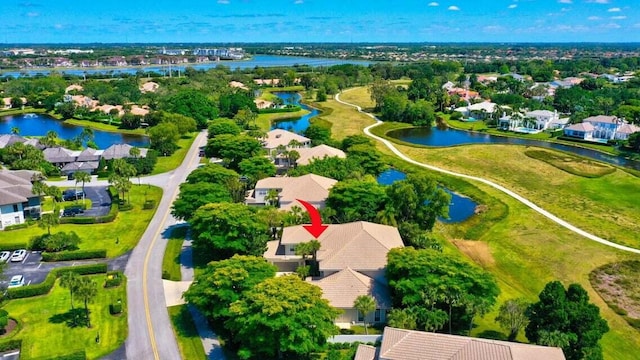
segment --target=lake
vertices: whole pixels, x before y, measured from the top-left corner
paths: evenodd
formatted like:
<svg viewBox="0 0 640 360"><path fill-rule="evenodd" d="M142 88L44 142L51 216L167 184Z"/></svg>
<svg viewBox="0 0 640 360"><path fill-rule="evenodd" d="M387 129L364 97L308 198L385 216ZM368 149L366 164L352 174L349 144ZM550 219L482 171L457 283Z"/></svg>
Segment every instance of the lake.
<svg viewBox="0 0 640 360"><path fill-rule="evenodd" d="M387 133L388 136L408 143L439 147L472 144L506 144L532 146L546 148L563 151L590 158L611 164L631 168L640 171L640 161L635 161L619 156L611 155L594 150L543 141L502 136L497 136L483 133L460 130L450 128L434 127L430 128L424 127L412 128L393 130Z"/></svg>
<svg viewBox="0 0 640 360"><path fill-rule="evenodd" d="M444 223L457 223L462 222L474 215L477 204L472 199L456 193L446 188L442 187L447 193L451 195L451 201L449 205L449 218L444 218L440 217L438 220ZM406 179L406 174L395 169L390 169L378 175L377 182L383 185L390 185L397 181Z"/></svg>
<svg viewBox="0 0 640 360"><path fill-rule="evenodd" d="M300 102L301 98L301 94L294 92L274 92L273 94L277 96L283 100L285 104L292 104L301 106L304 110L311 111L308 114L298 118L285 120L281 121L273 122L271 126L271 130L276 129L282 129L301 134L309 127L311 118L319 114L319 110L310 107Z"/></svg>
<svg viewBox="0 0 640 360"><path fill-rule="evenodd" d="M16 127L20 130L19 134L23 136L44 136L49 131L55 131L61 139L72 139L77 136L83 131L83 127L68 124L47 115L41 114L25 114L23 115L13 115L0 117L0 134L10 134L12 128ZM94 141L100 149L104 149L114 144L126 143L138 147L149 147L149 140L147 136L128 135L117 133L107 132L94 129Z"/></svg>
<svg viewBox="0 0 640 360"><path fill-rule="evenodd" d="M297 65L306 65L314 67L326 67L335 65L352 64L367 66L373 62L368 61L321 58L295 57L268 55L255 55L251 59L245 60L187 64L171 66L172 71L183 71L187 66L199 70L206 70L214 68L221 65L230 68L231 70L240 69L248 69L258 67L275 67L279 66L286 67ZM145 72L168 73L169 65L149 65L151 66L137 67L103 68L99 69L85 68L56 69L59 73L80 76L94 74L110 74L114 75L123 74L135 74L139 71ZM19 71L11 71L1 72L0 76L6 76L19 77L27 75L31 76L39 74L48 75L52 70L47 69L31 70L25 70Z"/></svg>

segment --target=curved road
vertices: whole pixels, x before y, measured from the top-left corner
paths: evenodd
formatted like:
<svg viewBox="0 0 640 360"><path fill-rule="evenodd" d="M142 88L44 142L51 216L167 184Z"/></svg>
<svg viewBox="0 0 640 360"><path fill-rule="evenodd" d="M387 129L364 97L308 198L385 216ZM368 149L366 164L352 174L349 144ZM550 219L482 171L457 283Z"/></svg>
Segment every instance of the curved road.
<svg viewBox="0 0 640 360"><path fill-rule="evenodd" d="M335 100L344 105L350 106L355 108L360 112L374 119L376 123L366 127L363 132L368 136L381 142L396 155L405 161L418 166L449 175L483 183L503 192L552 221L565 228L589 239L610 247L629 252L640 254L640 250L615 243L596 236L579 228L556 216L506 187L500 185L483 178L472 176L451 171L416 161L408 157L398 150L390 141L375 135L370 132L371 129L383 123L383 122L373 115L363 111L360 106L343 101L339 97L340 94L336 94Z"/></svg>

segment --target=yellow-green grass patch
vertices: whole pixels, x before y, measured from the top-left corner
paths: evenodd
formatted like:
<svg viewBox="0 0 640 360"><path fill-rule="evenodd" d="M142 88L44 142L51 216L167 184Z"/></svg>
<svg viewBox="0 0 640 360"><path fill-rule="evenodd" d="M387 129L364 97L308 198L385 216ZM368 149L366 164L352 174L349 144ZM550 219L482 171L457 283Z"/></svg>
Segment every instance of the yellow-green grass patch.
<svg viewBox="0 0 640 360"><path fill-rule="evenodd" d="M168 280L177 281L181 281L181 276L180 255L182 250L182 246L187 234L188 228L187 226L182 226L173 229L168 240L163 259L162 272L162 278Z"/></svg>
<svg viewBox="0 0 640 360"><path fill-rule="evenodd" d="M206 360L208 358L204 350L202 342L190 312L189 311L187 305L170 306L168 309L169 314L178 343L182 359Z"/></svg>
<svg viewBox="0 0 640 360"><path fill-rule="evenodd" d="M595 178L610 174L615 172L616 168L595 161L565 153L556 152L552 152L544 150L534 149L524 151L526 155L530 157L547 163L559 169L567 172L571 174L588 178Z"/></svg>

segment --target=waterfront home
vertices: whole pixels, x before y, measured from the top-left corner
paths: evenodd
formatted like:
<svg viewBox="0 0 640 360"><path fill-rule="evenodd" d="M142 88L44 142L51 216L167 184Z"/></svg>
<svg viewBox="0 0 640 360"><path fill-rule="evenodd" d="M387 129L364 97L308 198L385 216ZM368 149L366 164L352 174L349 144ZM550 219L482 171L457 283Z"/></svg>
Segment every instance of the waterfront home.
<svg viewBox="0 0 640 360"><path fill-rule="evenodd" d="M548 110L534 110L536 111L525 112L524 117L529 121L525 121L528 128L533 128L539 130L543 130L548 129L553 122L557 122L560 118L557 110L552 112Z"/></svg>
<svg viewBox="0 0 640 360"><path fill-rule="evenodd" d="M0 170L0 229L4 230L7 226L21 224L25 222L25 218L32 217L38 217L41 211L40 202L40 195L32 193L32 184L31 179L39 172L23 170L18 171Z"/></svg>
<svg viewBox="0 0 640 360"><path fill-rule="evenodd" d="M257 109L266 109L275 107L273 102L261 99L255 99L253 100L256 105Z"/></svg>
<svg viewBox="0 0 640 360"><path fill-rule="evenodd" d="M282 129L275 129L268 132L265 138L262 139L263 148L272 156L274 156L273 152L280 146L283 146L288 149L305 148L310 147L311 141L310 139L292 132L287 131Z"/></svg>
<svg viewBox="0 0 640 360"><path fill-rule="evenodd" d="M629 136L630 135L637 132L640 132L640 127L633 124L624 124L619 128L614 136L615 140L628 140Z"/></svg>
<svg viewBox="0 0 640 360"><path fill-rule="evenodd" d="M295 150L300 154L299 158L295 161L296 165L308 165L313 161L319 159L323 159L329 157L337 157L342 159L346 158L346 154L342 150L323 144L310 148L300 148Z"/></svg>
<svg viewBox="0 0 640 360"><path fill-rule="evenodd" d="M478 359L523 360L566 360L563 351L557 347L550 347L471 337L385 327L379 349L365 344L359 345L354 360L413 360Z"/></svg>
<svg viewBox="0 0 640 360"><path fill-rule="evenodd" d="M392 303L387 284L347 267L340 271L329 276L319 279L308 278L307 281L317 286L322 290L323 298L329 301L330 305L343 311L334 321L340 328L348 328L352 325L359 324L365 322L369 324L380 324L386 322L387 314L392 308ZM363 314L354 308L354 303L359 296L369 296L373 298L376 305L374 311L368 314Z"/></svg>
<svg viewBox="0 0 640 360"><path fill-rule="evenodd" d="M590 123L594 127L593 136L594 138L603 139L614 139L617 131L619 127L623 125L623 121L615 116L597 115L599 116L595 116L589 117L583 120L583 123Z"/></svg>
<svg viewBox="0 0 640 360"><path fill-rule="evenodd" d="M7 110L12 108L12 99L11 97L7 97L2 99L3 101L3 109ZM23 105L27 103L27 98L23 97L20 97L21 102Z"/></svg>
<svg viewBox="0 0 640 360"><path fill-rule="evenodd" d="M39 141L39 139L35 138L25 138L21 136L13 134L2 134L0 137L0 149L8 146L18 142L25 144L23 145L28 145L33 146L39 149L43 149L44 147Z"/></svg>
<svg viewBox="0 0 640 360"><path fill-rule="evenodd" d="M269 177L258 181L250 195L245 201L247 205L267 205L269 201L268 196L270 191L275 191L277 194L277 200L273 200L279 209L289 210L294 206L301 206L296 199L302 199L312 204L317 208L323 208L330 190L335 184L337 180L332 179L313 174L309 174L299 177Z"/></svg>
<svg viewBox="0 0 640 360"><path fill-rule="evenodd" d="M585 140L593 140L593 133L595 129L594 126L589 123L579 123L577 124L573 124L564 128L563 132L565 136L577 138Z"/></svg>
<svg viewBox="0 0 640 360"><path fill-rule="evenodd" d="M462 113L466 117L473 117L477 119L483 119L487 117L492 115L494 112L499 110L500 106L492 102L488 101L484 101L479 103L473 104L466 107L461 107L453 110Z"/></svg>
<svg viewBox="0 0 640 360"><path fill-rule="evenodd" d="M104 150L102 154L102 158L106 160L118 159L123 158L130 158L135 157L131 153L132 145L126 144L114 144ZM146 157L148 150L147 148L139 148L140 154L137 156L142 157Z"/></svg>
<svg viewBox="0 0 640 360"><path fill-rule="evenodd" d="M60 168L61 168L70 163L76 162L78 157L81 152L77 151L70 150L63 147L50 147L43 150L43 155L46 161Z"/></svg>

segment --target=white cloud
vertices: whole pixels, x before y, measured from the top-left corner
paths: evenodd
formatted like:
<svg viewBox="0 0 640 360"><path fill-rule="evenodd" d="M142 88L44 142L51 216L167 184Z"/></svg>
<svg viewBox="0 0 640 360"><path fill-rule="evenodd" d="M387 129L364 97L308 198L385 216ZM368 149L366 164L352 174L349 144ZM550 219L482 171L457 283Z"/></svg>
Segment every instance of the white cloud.
<svg viewBox="0 0 640 360"><path fill-rule="evenodd" d="M28 12L27 15L29 17L36 17L40 15L38 12Z"/></svg>
<svg viewBox="0 0 640 360"><path fill-rule="evenodd" d="M566 4L571 4L574 2L571 0L560 0L557 2L561 3Z"/></svg>
<svg viewBox="0 0 640 360"><path fill-rule="evenodd" d="M295 0L294 3L295 4L302 4L305 2L302 0Z"/></svg>
<svg viewBox="0 0 640 360"><path fill-rule="evenodd" d="M589 0L586 2L591 3L603 4L607 4L611 1L607 0Z"/></svg>
<svg viewBox="0 0 640 360"><path fill-rule="evenodd" d="M593 21L600 20L601 18L597 16L591 16L586 19Z"/></svg>
<svg viewBox="0 0 640 360"><path fill-rule="evenodd" d="M453 11L458 11L461 9L457 6L453 5L451 6L450 7L449 5L448 10Z"/></svg>
<svg viewBox="0 0 640 360"><path fill-rule="evenodd" d="M622 10L618 7L616 7L608 9L608 12L619 12Z"/></svg>
<svg viewBox="0 0 640 360"><path fill-rule="evenodd" d="M611 19L616 20L622 20L627 18L627 16L621 15L619 16L612 16Z"/></svg>
<svg viewBox="0 0 640 360"><path fill-rule="evenodd" d="M228 0L218 0L217 3L220 4L228 4L231 2Z"/></svg>
<svg viewBox="0 0 640 360"><path fill-rule="evenodd" d="M61 24L56 24L55 23L54 28L58 29L62 29L65 27Z"/></svg>
<svg viewBox="0 0 640 360"><path fill-rule="evenodd" d="M435 7L439 6L439 3L435 2L431 2L427 5L430 7Z"/></svg>
<svg viewBox="0 0 640 360"><path fill-rule="evenodd" d="M508 6L509 9L513 9L517 8L518 5L516 4L512 4Z"/></svg>
<svg viewBox="0 0 640 360"><path fill-rule="evenodd" d="M615 23L611 23L604 25L601 27L608 29L617 29L621 28L621 26Z"/></svg>

